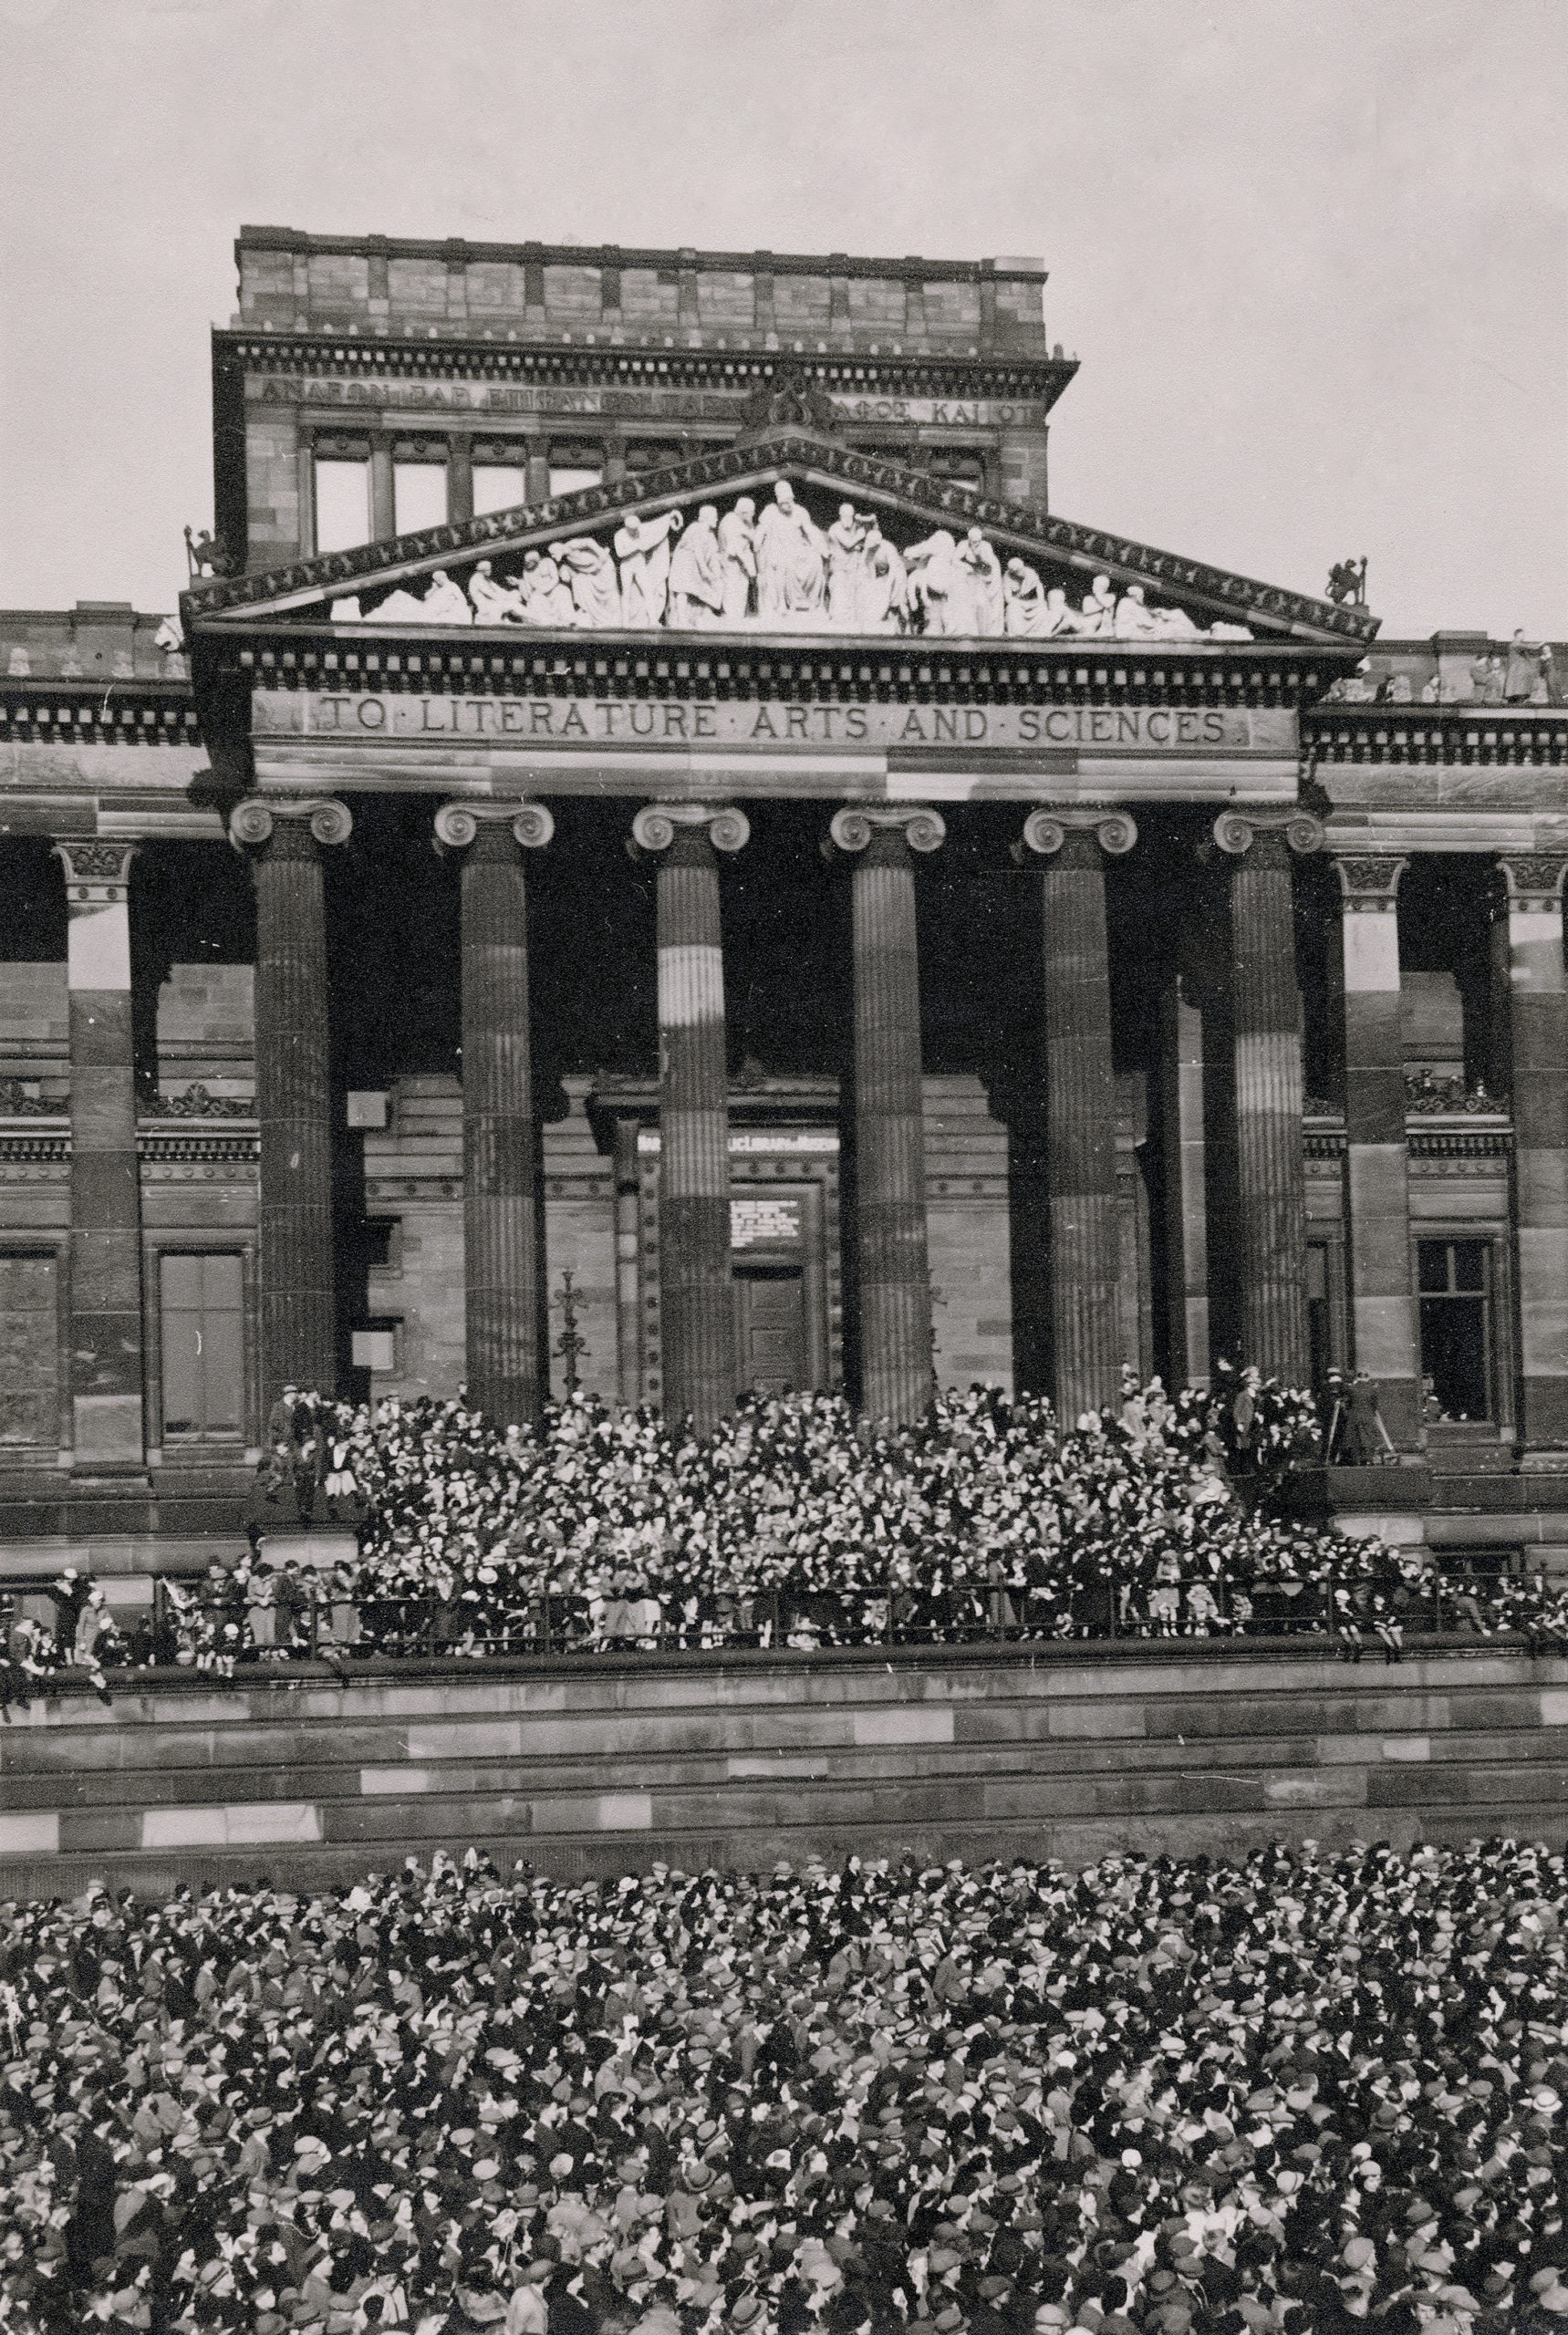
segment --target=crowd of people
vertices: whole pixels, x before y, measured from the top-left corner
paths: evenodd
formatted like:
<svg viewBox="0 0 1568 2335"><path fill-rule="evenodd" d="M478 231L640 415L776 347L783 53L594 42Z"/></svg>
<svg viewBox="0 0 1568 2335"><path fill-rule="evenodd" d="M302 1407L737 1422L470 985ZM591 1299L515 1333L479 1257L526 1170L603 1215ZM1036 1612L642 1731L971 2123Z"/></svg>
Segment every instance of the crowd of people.
<svg viewBox="0 0 1568 2335"><path fill-rule="evenodd" d="M912 1427L878 1431L836 1393L749 1397L705 1439L647 1409L618 1412L580 1393L551 1409L540 1427L500 1431L460 1397L353 1406L286 1389L250 1509L250 1552L198 1585L167 1589L157 1624L116 1632L99 1588L68 1575L57 1588L57 1628L31 1621L12 1631L0 1698L73 1664L101 1684L109 1667L174 1660L213 1667L292 1655L717 1645L929 1642L989 1633L1042 1638L1244 1634L1303 1628L1332 1635L1340 1653L1397 1658L1408 1625L1524 1631L1538 1643L1568 1644L1568 1598L1545 1580L1447 1581L1426 1551L1394 1549L1293 1518L1282 1497L1295 1464L1321 1455L1324 1427L1307 1396L1223 1367L1209 1388L1169 1395L1127 1377L1121 1404L1061 1430L1043 1397L1007 1401L993 1388L945 1393ZM307 1569L275 1551L304 1521L340 1527L342 1553Z"/></svg>
<svg viewBox="0 0 1568 2335"><path fill-rule="evenodd" d="M1496 1840L1457 1847L1262 1848L1241 1862L1116 1856L1081 1874L1022 1861L973 1869L903 1856L744 1874L669 1870L569 1885L465 1857L306 1896L263 1884L150 1904L95 1885L75 1901L0 1907L0 2325L45 2335L102 2326L115 2335L1540 2335L1568 2324L1568 2009L1562 1855Z"/></svg>

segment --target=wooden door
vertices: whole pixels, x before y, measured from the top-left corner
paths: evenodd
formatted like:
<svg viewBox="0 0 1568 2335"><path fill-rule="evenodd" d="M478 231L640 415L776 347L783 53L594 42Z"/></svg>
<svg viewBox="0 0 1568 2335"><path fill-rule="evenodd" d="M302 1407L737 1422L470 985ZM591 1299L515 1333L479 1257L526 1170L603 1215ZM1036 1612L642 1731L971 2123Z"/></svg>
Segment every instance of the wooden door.
<svg viewBox="0 0 1568 2335"><path fill-rule="evenodd" d="M771 1395L805 1386L807 1377L804 1273L799 1265L750 1262L734 1266L739 1392L754 1388Z"/></svg>

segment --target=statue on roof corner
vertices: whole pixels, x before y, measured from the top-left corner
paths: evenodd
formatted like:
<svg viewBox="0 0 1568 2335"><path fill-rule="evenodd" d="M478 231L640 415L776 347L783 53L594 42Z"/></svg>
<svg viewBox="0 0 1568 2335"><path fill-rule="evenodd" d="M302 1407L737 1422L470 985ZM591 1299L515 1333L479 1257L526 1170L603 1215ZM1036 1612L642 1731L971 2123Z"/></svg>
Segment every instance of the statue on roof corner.
<svg viewBox="0 0 1568 2335"><path fill-rule="evenodd" d="M1328 598L1336 605L1347 604L1358 607L1366 607L1367 556L1364 555L1359 561L1349 559L1335 563L1331 568L1326 590Z"/></svg>
<svg viewBox="0 0 1568 2335"><path fill-rule="evenodd" d="M183 533L187 554L189 578L192 581L204 577L226 577L236 573L237 563L220 534L205 530L199 535L193 535L192 528L186 524Z"/></svg>

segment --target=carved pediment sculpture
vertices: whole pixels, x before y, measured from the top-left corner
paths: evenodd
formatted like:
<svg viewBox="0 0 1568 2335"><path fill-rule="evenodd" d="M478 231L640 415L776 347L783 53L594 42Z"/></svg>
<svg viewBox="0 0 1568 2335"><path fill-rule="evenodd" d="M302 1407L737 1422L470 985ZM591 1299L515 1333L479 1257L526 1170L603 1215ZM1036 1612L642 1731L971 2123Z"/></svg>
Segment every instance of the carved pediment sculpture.
<svg viewBox="0 0 1568 2335"><path fill-rule="evenodd" d="M957 638L1104 638L1180 641L1252 638L1247 627L1217 621L1205 631L1180 607L1151 604L1139 582L1116 591L1108 575L1097 575L1078 605L1019 555L1004 560L979 524L958 534L945 525L902 545L888 537L878 515L841 501L832 521L820 522L788 478L780 478L765 499L742 494L726 510L709 501L691 511L624 512L606 540L582 534L526 550L508 567L505 555L478 558L463 583L441 567L421 595L400 587L369 607L359 595L330 603L334 623L513 627L555 631L742 631L917 635Z"/></svg>

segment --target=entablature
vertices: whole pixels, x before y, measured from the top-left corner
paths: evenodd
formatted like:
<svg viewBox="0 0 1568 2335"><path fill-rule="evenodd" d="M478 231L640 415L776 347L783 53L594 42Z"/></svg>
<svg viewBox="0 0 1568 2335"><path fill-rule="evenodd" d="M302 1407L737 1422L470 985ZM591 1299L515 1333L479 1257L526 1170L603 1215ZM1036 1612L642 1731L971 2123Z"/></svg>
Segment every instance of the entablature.
<svg viewBox="0 0 1568 2335"><path fill-rule="evenodd" d="M1314 711L1303 723L1303 744L1321 763L1454 764L1559 763L1568 760L1568 710L1529 707L1495 709L1480 714L1473 706L1428 707L1396 714L1387 705L1349 706L1338 703Z"/></svg>
<svg viewBox="0 0 1568 2335"><path fill-rule="evenodd" d="M486 337L361 338L350 332L283 333L268 329L261 333L213 332L214 362L219 370L306 382L317 379L366 383L403 379L436 385L445 381L516 382L624 395L626 406L595 404L578 410L589 413L639 412L648 392L668 389L716 393L743 400L784 372L815 382L851 421L930 418L855 411L860 402L914 398L973 401L1012 400L1049 409L1078 370L1075 358L954 356L940 351L840 354L749 351L725 346L680 348L565 335L556 345L525 344ZM977 418L966 413L950 417L955 427Z"/></svg>

